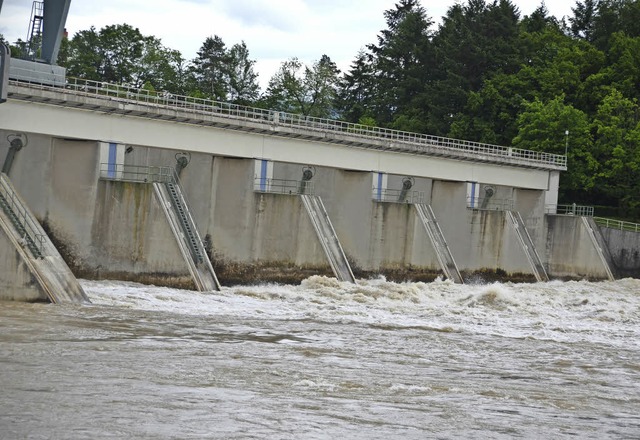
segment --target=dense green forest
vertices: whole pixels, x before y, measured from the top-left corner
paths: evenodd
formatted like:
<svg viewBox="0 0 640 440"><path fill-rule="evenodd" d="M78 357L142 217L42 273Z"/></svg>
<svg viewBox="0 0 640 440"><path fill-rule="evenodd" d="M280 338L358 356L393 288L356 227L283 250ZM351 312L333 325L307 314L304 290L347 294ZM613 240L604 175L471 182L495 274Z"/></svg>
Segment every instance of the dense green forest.
<svg viewBox="0 0 640 440"><path fill-rule="evenodd" d="M418 0L399 0L395 7L383 13L387 24L374 41L356 53L348 71L342 73L327 54L308 66L295 57L283 62L264 90L260 90L250 53L244 42L228 46L218 35L206 38L193 60L186 61L179 52L164 46L159 38L142 35L139 30L125 24L81 31L63 43L59 63L68 69L66 74L94 80L121 83L163 91L397 129L567 155L569 171L562 173L560 202L596 205L596 215L613 216L635 221L640 220L640 0L577 0L570 16L559 19L550 15L543 4L527 17L509 0L472 0L451 6L438 26ZM18 41L11 46L16 56L26 43Z"/></svg>

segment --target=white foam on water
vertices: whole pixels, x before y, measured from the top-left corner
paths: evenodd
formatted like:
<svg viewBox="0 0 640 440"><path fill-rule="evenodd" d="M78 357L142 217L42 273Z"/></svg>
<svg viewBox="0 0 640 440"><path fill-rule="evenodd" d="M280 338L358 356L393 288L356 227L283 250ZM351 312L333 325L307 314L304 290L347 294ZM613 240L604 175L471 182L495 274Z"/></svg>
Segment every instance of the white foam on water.
<svg viewBox="0 0 640 440"><path fill-rule="evenodd" d="M490 284L458 285L448 281L437 280L431 283L396 283L380 278L358 281L357 285L322 276L312 276L298 285L269 284L223 288L221 292L204 293L123 282L82 280L82 284L94 305L135 309L201 316L228 316L241 318L310 319L325 322L355 323L397 328L420 327L443 331L469 332L517 338L530 338L577 342L585 340L610 344L628 344L630 339L640 344L640 280L625 279L612 282L558 281L530 284L494 283Z"/></svg>

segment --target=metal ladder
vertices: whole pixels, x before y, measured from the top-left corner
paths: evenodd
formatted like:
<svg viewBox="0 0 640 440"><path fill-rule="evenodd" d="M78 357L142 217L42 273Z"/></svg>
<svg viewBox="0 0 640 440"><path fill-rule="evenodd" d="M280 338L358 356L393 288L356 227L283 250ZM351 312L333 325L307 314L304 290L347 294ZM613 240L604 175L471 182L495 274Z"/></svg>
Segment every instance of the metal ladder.
<svg viewBox="0 0 640 440"><path fill-rule="evenodd" d="M164 183L165 184L175 210L177 212L181 227L185 235L192 255L197 264L200 264L204 262L204 257L201 250L202 246L198 236L195 232L193 226L193 222L187 208L182 195L177 185L171 182Z"/></svg>
<svg viewBox="0 0 640 440"><path fill-rule="evenodd" d="M419 204L414 204L420 220L432 244L441 267L446 277L450 279L455 283L460 284L465 284L444 236L441 230L434 213L430 205L417 203Z"/></svg>
<svg viewBox="0 0 640 440"><path fill-rule="evenodd" d="M27 229L26 218L21 219L8 202L4 195L0 194L0 206L10 220L16 230L24 241L24 245L29 249L35 258L43 258L43 253Z"/></svg>
<svg viewBox="0 0 640 440"><path fill-rule="evenodd" d="M33 1L30 26L27 38L27 58L34 59L38 57L38 50L42 48L42 28L44 16L44 2L40 1Z"/></svg>

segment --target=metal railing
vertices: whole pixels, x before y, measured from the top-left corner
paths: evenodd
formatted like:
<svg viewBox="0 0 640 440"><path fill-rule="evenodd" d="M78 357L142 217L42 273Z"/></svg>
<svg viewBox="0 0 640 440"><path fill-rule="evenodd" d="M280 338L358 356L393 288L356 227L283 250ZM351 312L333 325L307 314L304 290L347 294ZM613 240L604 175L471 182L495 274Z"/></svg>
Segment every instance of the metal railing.
<svg viewBox="0 0 640 440"><path fill-rule="evenodd" d="M549 214L566 215L584 216L593 217L594 213L594 207L590 206L583 206L575 204L569 205L545 205L545 213Z"/></svg>
<svg viewBox="0 0 640 440"><path fill-rule="evenodd" d="M35 222L31 216L23 206L22 202L18 198L17 194L13 191L9 185L4 182L5 178L3 174L0 178L0 205L11 220L17 223L16 227L20 226L24 230L19 232L26 234L20 238L24 241L24 245L32 245L36 248L32 250L37 258L47 254L44 251L48 237L42 233L40 227Z"/></svg>
<svg viewBox="0 0 640 440"><path fill-rule="evenodd" d="M640 224L623 221L617 220L598 217L594 217L594 220L597 225L604 227L626 231L635 232L640 232Z"/></svg>
<svg viewBox="0 0 640 440"><path fill-rule="evenodd" d="M403 191L394 189L379 189L374 187L372 196L374 200L378 202L391 203L421 204L423 204L425 199L425 193L422 191L407 191L402 201L401 198Z"/></svg>
<svg viewBox="0 0 640 440"><path fill-rule="evenodd" d="M177 178L174 167L162 166L151 166L129 165L109 163L100 163L100 179L105 180L126 181L140 183L152 183L156 182L163 183L176 183Z"/></svg>
<svg viewBox="0 0 640 440"><path fill-rule="evenodd" d="M404 152L463 157L471 160L511 162L533 166L549 166L559 169L566 169L567 156L482 143L357 124L330 119L319 118L284 112L237 105L230 103L137 88L126 84L120 85L74 78L67 78L64 88L45 84L26 75L14 74L10 81L12 85L59 91L63 90L67 93L103 99L120 100L150 107L171 109L194 114L200 117L210 115L266 123L276 126L319 132L323 132L325 136L329 133L361 138L371 141L382 141L386 143L384 149ZM379 148L372 144L370 148Z"/></svg>
<svg viewBox="0 0 640 440"><path fill-rule="evenodd" d="M467 208L470 209L481 210L504 211L510 211L514 210L514 199L505 199L490 197L491 198L483 197L467 197Z"/></svg>
<svg viewBox="0 0 640 440"><path fill-rule="evenodd" d="M120 181L138 183L172 183L182 187L181 182L175 168L168 166L151 166L122 164L100 163L100 179L105 180ZM184 191L181 191L182 197L187 205L191 206L189 201Z"/></svg>
<svg viewBox="0 0 640 440"><path fill-rule="evenodd" d="M311 195L315 195L315 188L313 182L309 181L265 178L255 177L254 180L254 191L256 192L280 194L295 195L304 194Z"/></svg>
<svg viewBox="0 0 640 440"><path fill-rule="evenodd" d="M176 185L179 189L180 195L184 203L183 209L188 210L191 205L185 192L182 188L181 181L174 167L166 166L153 166L104 163L100 163L100 179L105 180L139 183L160 183ZM193 224L193 228L197 231L200 230L193 216L189 213L190 220ZM168 187L167 189L172 197L171 191ZM174 200L175 204L180 202Z"/></svg>

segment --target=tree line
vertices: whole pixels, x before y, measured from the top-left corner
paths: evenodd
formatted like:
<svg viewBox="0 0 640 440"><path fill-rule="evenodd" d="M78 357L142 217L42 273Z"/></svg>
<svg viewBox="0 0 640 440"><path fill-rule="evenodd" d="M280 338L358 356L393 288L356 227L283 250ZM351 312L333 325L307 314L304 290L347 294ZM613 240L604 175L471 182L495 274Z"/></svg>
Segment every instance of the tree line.
<svg viewBox="0 0 640 440"><path fill-rule="evenodd" d="M260 88L254 62L244 41L228 47L218 35L206 38L193 60L186 61L178 51L165 47L160 40L126 24L81 31L63 43L59 61L69 75L106 82L125 83L149 89L383 127L567 155L569 168L561 177L560 202L596 205L596 214L640 221L640 0L577 0L570 16L559 19L550 15L543 3L529 15L524 16L510 0L468 0L450 7L438 26L418 0L400 0L384 14L386 24L375 40L359 51L346 72L341 72L327 54L308 66L295 57L282 63L263 92ZM26 43L19 41L11 46L16 55Z"/></svg>

